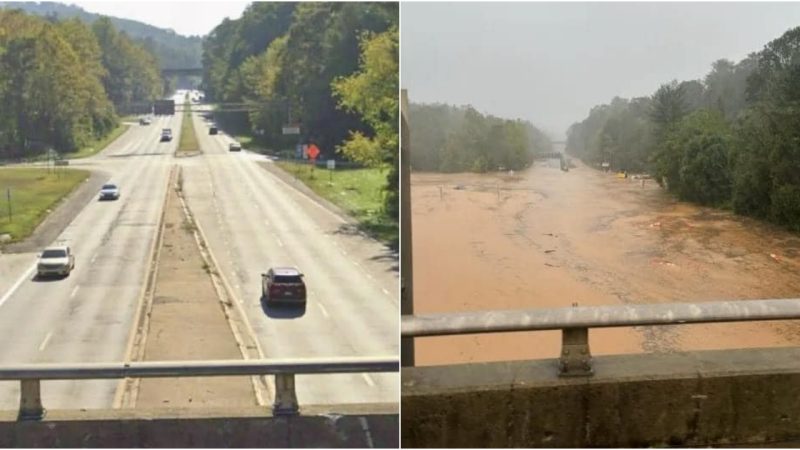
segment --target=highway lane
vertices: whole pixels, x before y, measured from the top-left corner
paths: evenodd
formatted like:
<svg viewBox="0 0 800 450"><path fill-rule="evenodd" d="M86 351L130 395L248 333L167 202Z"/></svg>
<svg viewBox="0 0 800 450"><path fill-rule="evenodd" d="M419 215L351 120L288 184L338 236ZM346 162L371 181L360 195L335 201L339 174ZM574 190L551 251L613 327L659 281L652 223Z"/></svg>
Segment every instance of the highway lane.
<svg viewBox="0 0 800 450"><path fill-rule="evenodd" d="M257 164L266 158L248 152L228 153L227 146L231 139L226 136L208 136L206 126L196 114L194 118L200 144L205 153L202 157L192 158L184 163L184 187L190 207L207 236L210 248L219 261L222 273L233 286L267 358L398 355L399 282L396 261L379 242L343 230L343 220ZM300 376L296 384L300 404L332 404L336 403L397 402L399 394L399 376L395 374L356 374L348 375ZM296 309L262 309L260 275L270 266L295 265L304 273L309 293L308 306L304 312Z"/></svg>
<svg viewBox="0 0 800 450"><path fill-rule="evenodd" d="M71 165L105 171L111 175L111 181L121 185L121 199L111 202L91 201L64 230L56 241L70 244L76 255L76 267L70 277L61 280L43 281L34 280L30 271L14 291L0 294L5 300L0 307L0 364L48 362L82 362L119 361L124 358L129 335L139 298L165 192L167 176L180 129L180 115L172 117L157 117L150 126L135 125L97 156L75 162ZM117 385L115 380L73 382L69 381L44 382L42 386L43 401L48 408L94 408L111 406ZM0 409L14 409L18 403L18 383L2 382L0 386ZM158 143L161 128L172 127L176 137L171 143ZM29 262L32 268L35 263L35 255L31 255Z"/></svg>

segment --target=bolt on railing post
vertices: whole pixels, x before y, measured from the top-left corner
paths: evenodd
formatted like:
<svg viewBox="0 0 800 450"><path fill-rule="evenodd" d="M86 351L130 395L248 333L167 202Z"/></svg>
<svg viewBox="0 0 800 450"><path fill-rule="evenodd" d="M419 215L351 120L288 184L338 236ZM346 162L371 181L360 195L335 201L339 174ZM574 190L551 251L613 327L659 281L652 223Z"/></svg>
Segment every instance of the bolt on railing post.
<svg viewBox="0 0 800 450"><path fill-rule="evenodd" d="M18 420L41 420L45 412L41 402L40 387L40 380L36 379L21 379L20 406L18 416Z"/></svg>
<svg viewBox="0 0 800 450"><path fill-rule="evenodd" d="M294 415L298 414L299 408L295 388L295 375L292 373L280 373L275 375L275 401L273 407L273 415Z"/></svg>
<svg viewBox="0 0 800 450"><path fill-rule="evenodd" d="M589 347L588 336L588 328L568 328L562 329L562 350L559 365L559 376L566 377L571 377L590 376L593 374L592 365L592 359Z"/></svg>

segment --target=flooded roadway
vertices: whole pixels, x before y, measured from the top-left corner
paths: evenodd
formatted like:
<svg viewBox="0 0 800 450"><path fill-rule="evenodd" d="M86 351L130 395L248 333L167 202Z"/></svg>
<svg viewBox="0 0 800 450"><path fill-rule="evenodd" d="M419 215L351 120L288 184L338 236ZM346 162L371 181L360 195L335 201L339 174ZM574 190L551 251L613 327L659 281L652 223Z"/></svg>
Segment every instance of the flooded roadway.
<svg viewBox="0 0 800 450"><path fill-rule="evenodd" d="M415 301L415 313L549 307L658 303L663 302L800 297L800 237L769 225L714 209L704 208L673 200L651 180L622 179L581 165L565 174L556 161L537 163L533 168L516 174L412 174L412 193ZM754 322L592 330L590 340L593 354L605 354L798 345L800 341L800 322ZM559 332L537 332L417 339L416 349L418 365L558 357L560 341Z"/></svg>

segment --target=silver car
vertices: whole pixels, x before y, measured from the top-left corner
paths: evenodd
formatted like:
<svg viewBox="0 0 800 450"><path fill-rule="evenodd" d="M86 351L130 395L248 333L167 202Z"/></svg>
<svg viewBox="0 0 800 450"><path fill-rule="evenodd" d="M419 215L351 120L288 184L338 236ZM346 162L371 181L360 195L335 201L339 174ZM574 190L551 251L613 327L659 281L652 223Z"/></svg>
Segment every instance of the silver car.
<svg viewBox="0 0 800 450"><path fill-rule="evenodd" d="M120 190L118 186L114 184L106 184L102 186L99 196L99 200L115 200L119 199L120 195Z"/></svg>

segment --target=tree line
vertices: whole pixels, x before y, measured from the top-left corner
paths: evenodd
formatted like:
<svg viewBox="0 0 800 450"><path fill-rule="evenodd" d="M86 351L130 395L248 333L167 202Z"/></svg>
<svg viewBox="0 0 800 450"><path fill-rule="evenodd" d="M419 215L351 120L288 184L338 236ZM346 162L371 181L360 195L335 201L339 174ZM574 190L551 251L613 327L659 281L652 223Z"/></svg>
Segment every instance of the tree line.
<svg viewBox="0 0 800 450"><path fill-rule="evenodd" d="M154 57L123 34L116 31L108 19L100 19L90 27L78 20L52 21L29 15L17 10L0 10L0 104L0 157L28 157L53 149L62 153L75 151L106 135L118 125L117 106L136 101L149 101L161 95L162 82Z"/></svg>
<svg viewBox="0 0 800 450"><path fill-rule="evenodd" d="M506 169L520 170L529 167L537 154L552 151L551 141L546 135L529 122L520 120L510 120L482 114L470 106L459 107L442 104L419 104L411 103L409 112L411 144L411 164L413 169L424 171L459 172L469 171L482 172Z"/></svg>
<svg viewBox="0 0 800 450"><path fill-rule="evenodd" d="M253 136L256 143L275 150L293 148L298 143L314 143L321 151L320 159L343 158L372 167L387 168L386 211L396 218L397 210L399 57L398 46L398 5L394 3L255 3L248 6L239 20L225 20L208 35L203 46L203 87L207 100L223 103L245 104L240 111L225 112L223 107L215 115L215 120L233 132ZM285 124L299 124L301 136L283 135L282 129Z"/></svg>
<svg viewBox="0 0 800 450"><path fill-rule="evenodd" d="M736 64L727 60L716 61L704 79L663 84L652 96L628 100L616 98L609 104L594 107L583 121L572 125L568 132L567 151L590 163L609 162L615 169L648 172L678 198L706 205L729 208L737 213L771 221L800 232L800 96L800 55L795 51L800 45L800 27L790 30Z"/></svg>
<svg viewBox="0 0 800 450"><path fill-rule="evenodd" d="M145 46L158 60L161 69L177 69L196 68L201 66L202 40L201 36L185 36L177 34L173 30L160 28L134 20L116 17L109 17L115 28L135 41ZM30 14L44 17L50 21L66 20L77 18L88 25L103 17L99 14L88 12L78 6L54 2L38 2L0 1L0 8L11 9L20 9Z"/></svg>

